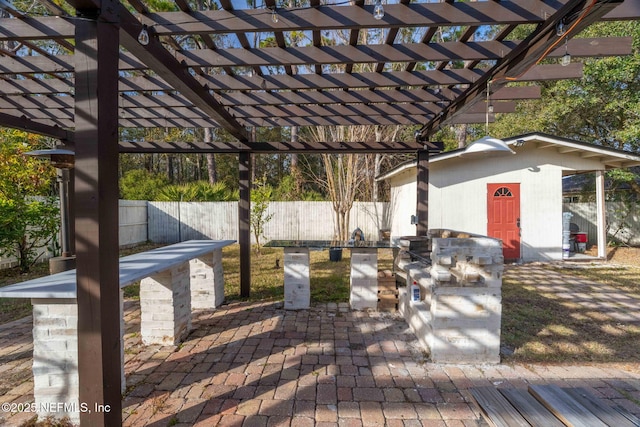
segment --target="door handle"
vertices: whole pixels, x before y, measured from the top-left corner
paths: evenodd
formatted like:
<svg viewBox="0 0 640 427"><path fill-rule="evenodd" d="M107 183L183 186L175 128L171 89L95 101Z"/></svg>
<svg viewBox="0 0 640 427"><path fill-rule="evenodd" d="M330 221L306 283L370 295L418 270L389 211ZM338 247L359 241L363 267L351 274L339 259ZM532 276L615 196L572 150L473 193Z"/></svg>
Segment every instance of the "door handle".
<svg viewBox="0 0 640 427"><path fill-rule="evenodd" d="M520 228L521 228L520 218L517 218L516 223L517 227Z"/></svg>

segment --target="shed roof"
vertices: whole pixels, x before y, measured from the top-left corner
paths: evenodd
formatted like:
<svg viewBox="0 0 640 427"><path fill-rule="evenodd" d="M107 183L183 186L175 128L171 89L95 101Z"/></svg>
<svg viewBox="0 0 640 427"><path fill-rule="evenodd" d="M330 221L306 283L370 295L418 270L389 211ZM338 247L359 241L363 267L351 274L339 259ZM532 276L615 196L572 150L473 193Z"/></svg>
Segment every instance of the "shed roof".
<svg viewBox="0 0 640 427"><path fill-rule="evenodd" d="M605 147L598 145L561 137L554 136L543 133L535 132L503 139L508 146L516 146L521 143L535 143L537 149L554 150L561 154L572 155L576 155L586 159L598 159L602 164L606 170L618 168L627 168L640 165L640 156L632 152ZM379 181L391 178L408 169L416 167L416 161L412 160L401 164L376 178ZM429 158L429 163L445 162L452 159L458 158L465 152L464 148L434 155ZM490 160L495 158L491 156L485 156L484 159Z"/></svg>

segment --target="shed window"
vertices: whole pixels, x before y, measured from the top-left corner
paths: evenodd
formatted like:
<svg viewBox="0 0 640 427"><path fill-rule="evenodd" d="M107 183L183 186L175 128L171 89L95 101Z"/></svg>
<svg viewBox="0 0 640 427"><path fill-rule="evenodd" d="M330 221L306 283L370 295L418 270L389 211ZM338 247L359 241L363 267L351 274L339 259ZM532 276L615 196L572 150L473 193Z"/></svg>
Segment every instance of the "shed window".
<svg viewBox="0 0 640 427"><path fill-rule="evenodd" d="M513 197L511 192L509 188L503 187L501 187L496 190L494 194L494 197Z"/></svg>

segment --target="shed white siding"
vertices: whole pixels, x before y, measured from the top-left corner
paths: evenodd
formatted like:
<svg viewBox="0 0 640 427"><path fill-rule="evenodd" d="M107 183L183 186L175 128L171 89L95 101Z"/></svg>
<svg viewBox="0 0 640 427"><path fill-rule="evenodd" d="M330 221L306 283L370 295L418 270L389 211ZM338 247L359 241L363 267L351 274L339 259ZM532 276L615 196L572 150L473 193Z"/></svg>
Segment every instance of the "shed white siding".
<svg viewBox="0 0 640 427"><path fill-rule="evenodd" d="M390 208L391 214L390 218L391 228L391 240L395 241L402 236L412 236L416 235L416 225L411 224L411 216L416 214L416 196L417 192L416 167L410 167L391 178L390 184L391 188L390 199Z"/></svg>
<svg viewBox="0 0 640 427"><path fill-rule="evenodd" d="M557 145L538 144L534 141L529 141L522 147L513 147L517 154L463 156L441 155L430 161L429 188L429 210L428 227L453 229L478 234L487 235L487 183L520 183L521 257L526 261L562 259L562 176L582 171L606 170L600 158L574 149L559 149ZM391 186L392 238L415 234L415 226L410 224L410 216L415 213L416 199L416 169L414 165L405 167L389 177Z"/></svg>

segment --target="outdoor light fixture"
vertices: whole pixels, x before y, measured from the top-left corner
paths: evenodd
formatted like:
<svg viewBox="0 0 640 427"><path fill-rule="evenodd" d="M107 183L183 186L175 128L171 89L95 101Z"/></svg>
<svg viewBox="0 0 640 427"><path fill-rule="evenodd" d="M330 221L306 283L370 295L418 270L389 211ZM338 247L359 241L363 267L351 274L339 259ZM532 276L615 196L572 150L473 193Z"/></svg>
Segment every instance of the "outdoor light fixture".
<svg viewBox="0 0 640 427"><path fill-rule="evenodd" d="M137 39L140 44L144 46L148 46L150 39L149 34L146 25L143 25Z"/></svg>
<svg viewBox="0 0 640 427"><path fill-rule="evenodd" d="M487 80L486 97L486 105L485 126L485 135L488 135L489 131L489 117L490 113L493 113L493 106L491 102L490 95L490 88L491 80Z"/></svg>
<svg viewBox="0 0 640 427"><path fill-rule="evenodd" d="M276 10L275 6L272 10L272 12L271 19L273 23L278 23L279 19L278 15L276 11Z"/></svg>
<svg viewBox="0 0 640 427"><path fill-rule="evenodd" d="M376 0L373 15L376 20L381 20L384 16L385 12L381 0Z"/></svg>
<svg viewBox="0 0 640 427"><path fill-rule="evenodd" d="M26 154L35 157L48 160L50 161L52 166L59 169L70 169L74 167L74 159L75 153L70 150L57 148L55 149L47 149L35 150L24 153Z"/></svg>
<svg viewBox="0 0 640 427"><path fill-rule="evenodd" d="M487 136L473 142L466 147L465 150L460 153L459 156L480 155L485 155L490 154L494 155L499 154L516 154L503 140L496 138L487 135Z"/></svg>
<svg viewBox="0 0 640 427"><path fill-rule="evenodd" d="M565 33L566 31L566 27L564 23L564 21L560 20L562 21L559 21L556 27L556 34L558 37L562 37Z"/></svg>
<svg viewBox="0 0 640 427"><path fill-rule="evenodd" d="M568 66L571 62L571 56L568 52L568 39L565 39L565 54L561 57L560 64L563 66Z"/></svg>
<svg viewBox="0 0 640 427"><path fill-rule="evenodd" d="M522 147L525 143L526 141L523 139L519 139L514 142L513 144L514 146L520 148L518 147Z"/></svg>
<svg viewBox="0 0 640 427"><path fill-rule="evenodd" d="M70 233L71 227L69 211L69 193L70 171L74 166L74 159L75 153L70 150L58 148L54 149L46 149L30 151L24 154L48 160L57 170L57 181L59 185L59 190L61 225L61 249L62 253L60 257L55 257L50 260L50 274L75 268L75 257L72 253L71 248L71 240Z"/></svg>

